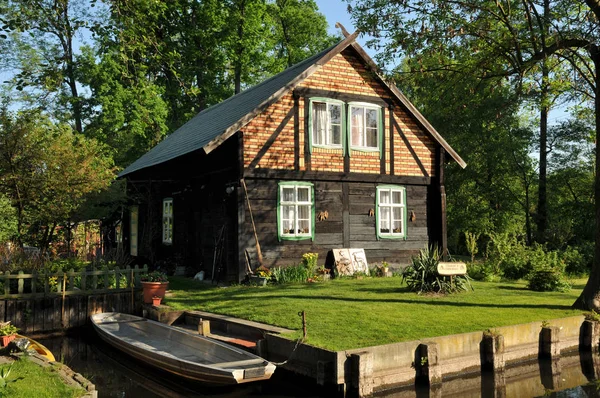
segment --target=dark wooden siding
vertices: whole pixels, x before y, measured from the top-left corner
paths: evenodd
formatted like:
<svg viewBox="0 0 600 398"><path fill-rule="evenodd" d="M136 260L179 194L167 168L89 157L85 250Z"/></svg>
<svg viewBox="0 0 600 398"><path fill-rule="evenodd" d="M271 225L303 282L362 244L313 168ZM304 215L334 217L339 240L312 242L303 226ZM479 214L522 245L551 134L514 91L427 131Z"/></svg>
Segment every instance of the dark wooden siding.
<svg viewBox="0 0 600 398"><path fill-rule="evenodd" d="M429 243L427 199L428 187L424 185L420 186L406 186L408 215L414 212L416 217L415 222L407 221L407 240L377 240L374 216L369 216L369 209L375 210L375 201L376 183L364 183L313 181L315 193L315 212L328 211L328 219L321 221L316 220L314 240L289 241L283 240L279 242L277 238L277 197L278 181L269 179L247 179L248 192L263 256L264 264L268 266L283 266L297 264L301 259L302 254L310 251L319 253L320 263L324 263L328 251L334 248L350 247L355 248L364 248L369 262L373 263L384 260L393 263L407 263L412 255ZM256 262L255 243L249 214L247 212L241 232L241 245L247 248ZM348 199L345 207L344 189L348 189ZM344 245L345 234L349 245ZM344 210L347 206L348 213L345 217ZM345 226L344 217L348 220Z"/></svg>

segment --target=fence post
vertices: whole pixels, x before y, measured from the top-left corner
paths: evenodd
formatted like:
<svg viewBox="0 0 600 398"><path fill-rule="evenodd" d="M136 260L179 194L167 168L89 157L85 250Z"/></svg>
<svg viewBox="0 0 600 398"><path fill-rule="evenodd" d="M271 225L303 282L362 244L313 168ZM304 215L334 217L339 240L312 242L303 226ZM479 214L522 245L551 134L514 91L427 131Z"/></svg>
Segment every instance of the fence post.
<svg viewBox="0 0 600 398"><path fill-rule="evenodd" d="M24 273L22 270L18 272L18 294L21 295L23 294L24 286L24 280L22 277L22 276Z"/></svg>
<svg viewBox="0 0 600 398"><path fill-rule="evenodd" d="M109 272L110 272L107 267L104 271L103 280L104 280L104 284L103 288L105 291L108 290L109 286Z"/></svg>
<svg viewBox="0 0 600 398"><path fill-rule="evenodd" d="M38 274L36 270L35 269L32 273L31 284L31 291L34 296L37 292L37 286Z"/></svg>
<svg viewBox="0 0 600 398"><path fill-rule="evenodd" d="M45 271L43 275L44 291L44 295L47 296L49 292L49 279L50 277L48 273L46 272Z"/></svg>
<svg viewBox="0 0 600 398"><path fill-rule="evenodd" d="M120 289L120 268L117 266L116 265L114 269L115 275L115 289Z"/></svg>
<svg viewBox="0 0 600 398"><path fill-rule="evenodd" d="M10 275L10 271L7 271L3 274L5 275L4 282L4 295L7 296L10 294L10 279L7 277Z"/></svg>
<svg viewBox="0 0 600 398"><path fill-rule="evenodd" d="M137 265L135 265L134 270L135 277L134 280L134 285L135 287L139 287L140 283L139 266Z"/></svg>
<svg viewBox="0 0 600 398"><path fill-rule="evenodd" d="M68 277L68 282L69 290L74 290L74 272L75 272L73 268L72 268L68 271L69 279Z"/></svg>
<svg viewBox="0 0 600 398"><path fill-rule="evenodd" d="M93 276L92 277L92 290L96 290L97 289L98 277L96 273L96 271L97 271L95 267L92 267Z"/></svg>
<svg viewBox="0 0 600 398"><path fill-rule="evenodd" d="M87 289L86 283L87 271L88 270L84 269L81 272L81 280L80 287L81 291L86 291Z"/></svg>

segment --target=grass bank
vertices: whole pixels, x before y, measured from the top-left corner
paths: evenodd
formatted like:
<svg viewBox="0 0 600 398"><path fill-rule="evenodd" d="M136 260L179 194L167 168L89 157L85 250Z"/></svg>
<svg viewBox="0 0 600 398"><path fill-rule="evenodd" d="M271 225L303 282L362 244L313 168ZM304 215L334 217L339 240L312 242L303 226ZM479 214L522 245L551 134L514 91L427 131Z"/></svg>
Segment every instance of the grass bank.
<svg viewBox="0 0 600 398"><path fill-rule="evenodd" d="M573 289L568 293L546 292L534 292L526 289L524 282L507 283L473 282L474 291L447 296L419 295L408 291L399 278L338 279L322 283L295 285L271 285L263 287L236 286L224 288L215 287L180 277L171 277L170 289L174 295L165 302L176 309L187 310L196 309L248 319L297 330L290 338L300 337L301 322L298 312L304 310L307 314L308 343L333 350L341 350L444 335L484 330L501 326L553 319L581 314L581 312L570 308L585 284L585 280L575 280Z"/></svg>
<svg viewBox="0 0 600 398"><path fill-rule="evenodd" d="M86 392L85 390L76 388L66 385L59 375L50 368L43 368L27 359L27 356L15 361L12 365L6 364L0 366L0 372L5 372L10 368L10 374L4 379L7 383L5 387L0 387L0 397L23 398L75 398L83 396Z"/></svg>

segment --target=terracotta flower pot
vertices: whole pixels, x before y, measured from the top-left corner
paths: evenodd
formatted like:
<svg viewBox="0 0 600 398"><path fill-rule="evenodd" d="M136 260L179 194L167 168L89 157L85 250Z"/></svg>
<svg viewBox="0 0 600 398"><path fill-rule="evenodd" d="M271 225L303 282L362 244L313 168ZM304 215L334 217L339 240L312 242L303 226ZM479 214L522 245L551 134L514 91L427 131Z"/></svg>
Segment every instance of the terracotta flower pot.
<svg viewBox="0 0 600 398"><path fill-rule="evenodd" d="M143 302L146 304L152 304L154 296L164 297L167 288L170 282L141 282L143 289Z"/></svg>
<svg viewBox="0 0 600 398"><path fill-rule="evenodd" d="M154 297L153 296L152 301L153 306L157 307L160 306L162 299L162 297Z"/></svg>
<svg viewBox="0 0 600 398"><path fill-rule="evenodd" d="M17 334L11 334L13 335L4 336L0 336L2 338L1 342L3 347L6 347L11 341L15 339L16 335Z"/></svg>

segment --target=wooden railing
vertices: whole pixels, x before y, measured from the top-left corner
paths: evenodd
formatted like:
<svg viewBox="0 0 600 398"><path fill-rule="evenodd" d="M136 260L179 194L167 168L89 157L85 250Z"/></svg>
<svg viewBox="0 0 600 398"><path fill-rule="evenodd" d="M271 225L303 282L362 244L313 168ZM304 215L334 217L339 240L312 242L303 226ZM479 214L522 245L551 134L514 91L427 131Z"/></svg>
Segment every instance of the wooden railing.
<svg viewBox="0 0 600 398"><path fill-rule="evenodd" d="M116 267L112 270L106 269L86 271L71 271L53 273L37 272L26 274L22 271L12 275L9 271L0 274L0 282L4 285L0 289L0 299L22 299L44 297L51 297L88 294L100 294L112 292L126 292L141 287L140 276L148 271L147 265L140 269L137 265L133 268L128 266L123 269Z"/></svg>

